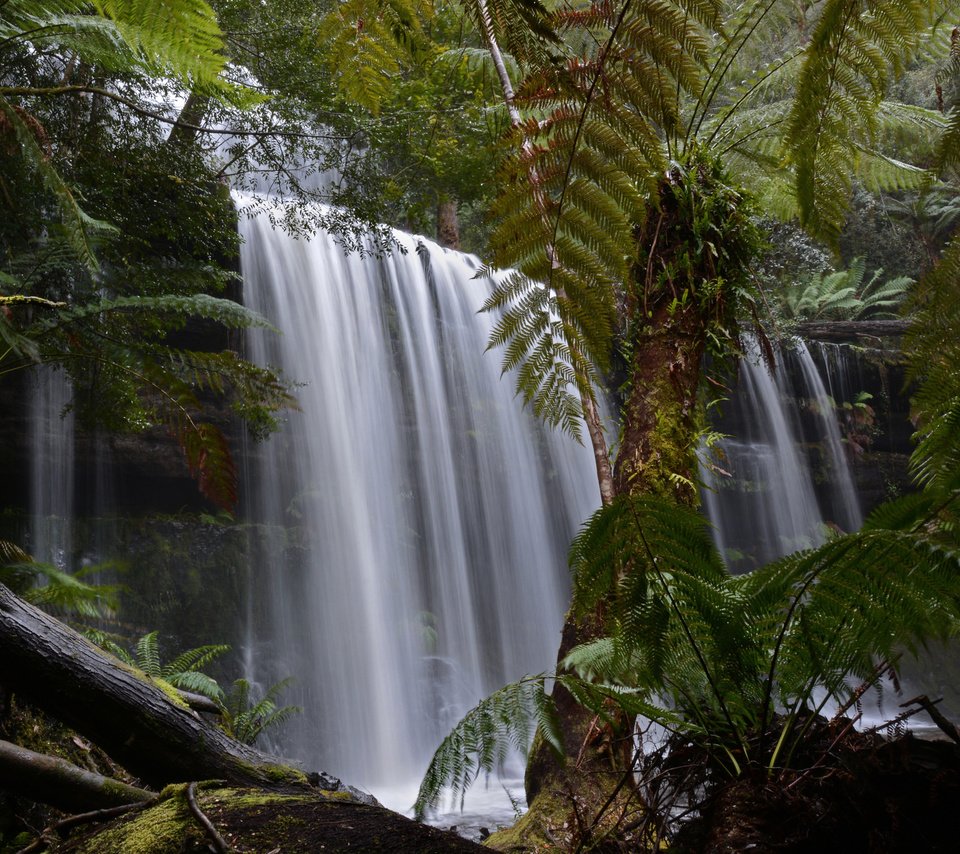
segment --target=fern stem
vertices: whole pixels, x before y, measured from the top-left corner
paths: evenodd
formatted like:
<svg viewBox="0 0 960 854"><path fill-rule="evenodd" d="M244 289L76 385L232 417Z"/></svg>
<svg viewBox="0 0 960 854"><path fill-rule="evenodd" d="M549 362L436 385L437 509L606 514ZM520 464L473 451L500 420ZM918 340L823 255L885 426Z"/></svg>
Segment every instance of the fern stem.
<svg viewBox="0 0 960 854"><path fill-rule="evenodd" d="M713 130L706 142L707 148L711 145L719 132L730 118L735 114L741 106L761 85L795 59L800 56L801 51L797 51L782 60L773 68L754 82L741 96L734 104L729 107L723 117ZM773 125L767 124L765 129Z"/></svg>
<svg viewBox="0 0 960 854"><path fill-rule="evenodd" d="M756 19L753 25L740 41L739 46L735 47L738 38L749 19L745 17L738 26L732 37L725 44L717 61L711 69L704 84L704 91L713 80L713 89L705 99L701 96L697 101L694 107L685 137L686 142L699 133L703 122L709 109L730 66L757 27L776 4L780 0L770 0L762 12ZM722 71L717 72L729 50L731 53ZM699 118L695 131L692 125L696 119L699 111Z"/></svg>
<svg viewBox="0 0 960 854"><path fill-rule="evenodd" d="M582 413L591 441L602 504L607 507L614 500L615 492L609 451L594 396L591 382L578 366L575 371ZM521 129L522 118L515 102L515 95L493 27L491 13L486 0L477 0L484 29L484 36L499 77L503 96L513 128ZM528 136L524 135L520 150L532 161L527 171L536 206L549 227L549 208L533 160L534 152ZM554 288L552 283L557 233L568 183L565 179L553 231L553 240L546 248L546 254L551 260L550 280L546 285L555 291L558 301L566 297L563 288ZM571 352L573 365L579 365L582 360L574 335L567 335L567 343ZM567 177L573 160L589 101L589 97L581 117L567 167ZM627 0L621 18L621 22L632 1ZM597 81L596 77L590 88L591 95ZM615 32L607 43L608 49Z"/></svg>
<svg viewBox="0 0 960 854"><path fill-rule="evenodd" d="M671 607L675 613L715 697L732 735L738 740L746 758L749 753L741 731L734 723L723 697L707 663L706 659L689 626L658 565L657 560L650 546L636 512L636 508L631 504L631 512L641 541L651 566L661 585Z"/></svg>
<svg viewBox="0 0 960 854"><path fill-rule="evenodd" d="M498 76L509 115L513 126L518 127L522 121L521 115L515 103L515 93L493 27L491 12L486 0L477 0L479 10L489 51Z"/></svg>

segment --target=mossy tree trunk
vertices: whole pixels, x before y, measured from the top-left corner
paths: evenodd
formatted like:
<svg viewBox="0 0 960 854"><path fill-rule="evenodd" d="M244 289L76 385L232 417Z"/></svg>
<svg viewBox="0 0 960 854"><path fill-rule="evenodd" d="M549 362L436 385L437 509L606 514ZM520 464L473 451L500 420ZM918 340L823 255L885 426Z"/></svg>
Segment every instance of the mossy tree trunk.
<svg viewBox="0 0 960 854"><path fill-rule="evenodd" d="M81 768L64 759L35 752L0 739L0 788L37 802L45 803L66 811L101 809L147 801L154 796L151 792L114 780Z"/></svg>
<svg viewBox="0 0 960 854"><path fill-rule="evenodd" d="M627 379L620 409L620 436L613 477L615 495L657 495L688 505L697 505L695 446L704 420L702 402L703 360L713 341L733 342L738 299L746 286L748 266L761 244L743 198L731 186L715 162L694 157L685 168L676 166L660 185L658 202L647 221L636 228L638 259L624 293L621 344ZM631 781L634 763L634 721L614 715L604 725L584 709L560 685L554 695L567 761L561 762L538 736L531 751L525 782L529 810L517 827L491 842L500 850L571 850L604 837L609 850L633 850L629 828L642 823L643 806ZM576 646L606 634L603 608L580 620L571 612L566 618L557 664Z"/></svg>

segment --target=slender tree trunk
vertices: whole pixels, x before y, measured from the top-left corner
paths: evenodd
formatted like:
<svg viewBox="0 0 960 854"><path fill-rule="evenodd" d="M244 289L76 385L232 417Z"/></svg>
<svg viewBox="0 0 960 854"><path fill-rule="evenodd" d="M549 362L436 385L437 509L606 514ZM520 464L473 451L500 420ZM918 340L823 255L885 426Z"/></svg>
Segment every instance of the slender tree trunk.
<svg viewBox="0 0 960 854"><path fill-rule="evenodd" d="M184 148L194 143L210 104L210 97L191 92L188 97L168 137L168 143L179 148Z"/></svg>
<svg viewBox="0 0 960 854"><path fill-rule="evenodd" d="M461 247L458 212L458 205L457 200L441 195L437 205L437 241L444 247L459 251Z"/></svg>
<svg viewBox="0 0 960 854"><path fill-rule="evenodd" d="M581 411L586 424L594 456L600 494L602 504L607 505L613 500L615 493L609 451L600 414L593 397L580 388ZM485 0L477 0L483 23L485 40L499 79L504 100L512 126L516 128L522 124L522 117L516 105L515 94L493 26L490 10ZM540 180L535 170L531 168L528 177L542 213L548 209L540 188ZM525 140L521 147L526 154L530 151L530 142ZM557 294L560 299L566 298L561 289ZM548 255L553 256L552 247L547 247ZM568 342L571 349L575 346L573 342Z"/></svg>

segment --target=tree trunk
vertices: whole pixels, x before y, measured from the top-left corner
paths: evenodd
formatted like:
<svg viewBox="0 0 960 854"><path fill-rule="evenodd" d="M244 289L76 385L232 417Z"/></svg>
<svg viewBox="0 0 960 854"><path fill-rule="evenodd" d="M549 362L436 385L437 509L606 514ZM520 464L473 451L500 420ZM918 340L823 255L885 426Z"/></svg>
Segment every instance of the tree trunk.
<svg viewBox="0 0 960 854"><path fill-rule="evenodd" d="M68 812L101 809L147 801L154 797L153 793L83 769L61 758L38 753L0 739L0 788L31 800L49 805Z"/></svg>
<svg viewBox="0 0 960 854"><path fill-rule="evenodd" d="M228 737L225 733L200 718L172 690L170 697L158 684L106 654L59 621L28 604L0 584L0 683L98 744L111 757L149 785L160 787L172 782L219 778L236 785L275 787L307 783L305 775Z"/></svg>
<svg viewBox="0 0 960 854"><path fill-rule="evenodd" d="M625 398L621 407L621 435L612 478L613 495L656 495L689 505L697 504L695 446L703 414L698 400L707 341L731 336L738 287L744 287L747 270L760 241L739 204L741 197L711 162L693 160L683 169L675 168L662 179L656 212L635 230L639 256L630 281L625 283L622 316L623 351L629 353ZM633 850L640 843L630 837L643 823L644 808L631 781L635 762L633 736L634 721L612 709L608 722L600 723L559 686L554 694L567 762L561 766L539 736L531 751L525 783L530 810L514 830L494 840L493 846L504 850L569 850L603 841L604 850ZM602 607L580 622L568 613L558 657L559 664L574 647L607 634ZM709 216L713 233L710 238L725 251L708 251L698 230Z"/></svg>
<svg viewBox="0 0 960 854"><path fill-rule="evenodd" d="M457 200L442 195L437 204L437 241L443 246L457 251L461 250Z"/></svg>
<svg viewBox="0 0 960 854"><path fill-rule="evenodd" d="M168 139L168 143L177 148L185 148L194 143L199 132L211 100L209 96L191 92L171 129Z"/></svg>
<svg viewBox="0 0 960 854"><path fill-rule="evenodd" d="M645 808L636 796L631 777L634 760L633 721L613 713L609 722L600 722L575 701L562 686L555 687L554 695L567 763L561 764L547 745L538 737L531 750L524 782L530 811L514 829L494 838L493 847L507 851L518 845L529 851L546 844L546 850L570 850L611 833L623 850L631 850L630 825L639 825ZM616 494L666 495L681 503L696 503L694 448L691 443L696 434L701 360L705 348L704 322L695 308L671 314L663 306L654 309L650 324L634 338L630 368L631 388L623 407L623 430L614 473ZM558 654L558 663L576 646L604 635L603 614L597 613L578 621L568 614Z"/></svg>

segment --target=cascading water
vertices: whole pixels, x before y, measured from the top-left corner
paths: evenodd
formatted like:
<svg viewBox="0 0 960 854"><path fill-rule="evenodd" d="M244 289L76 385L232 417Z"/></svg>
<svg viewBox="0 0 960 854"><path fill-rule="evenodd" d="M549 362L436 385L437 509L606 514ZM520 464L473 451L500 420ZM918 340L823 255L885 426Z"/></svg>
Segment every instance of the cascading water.
<svg viewBox="0 0 960 854"><path fill-rule="evenodd" d="M42 366L35 370L30 380L30 500L29 509L31 521L29 547L35 560L65 569L71 558L75 467L74 462L74 417L68 406L72 399L72 388L64 371Z"/></svg>
<svg viewBox="0 0 960 854"><path fill-rule="evenodd" d="M846 531L858 530L863 519L834 410L835 402L828 394L807 347L799 340L779 350L776 368L771 372L762 360L758 343L748 338L739 370L739 383L714 428L730 437L718 441L715 454L705 455L713 464L702 466L704 508L714 527L715 542L733 571L743 571L801 548L820 545L826 537L825 522Z"/></svg>
<svg viewBox="0 0 960 854"><path fill-rule="evenodd" d="M291 674L304 712L288 727L284 747L292 754L371 790L389 804L406 808L412 801L411 785L450 726L478 699L513 678L552 667L568 595L566 548L574 532L599 502L591 452L540 426L515 398L510 378L501 378L498 354L484 354L491 318L477 312L489 289L468 257L398 233L399 251L382 258L345 255L325 233L300 241L273 229L262 215L244 221L242 258L247 303L275 323L282 335L257 334L251 344L254 359L280 367L297 382L300 407L282 431L259 450L250 511L274 531L269 558L254 564L255 585L251 635L253 677L264 683ZM390 789L407 784L400 796Z"/></svg>

